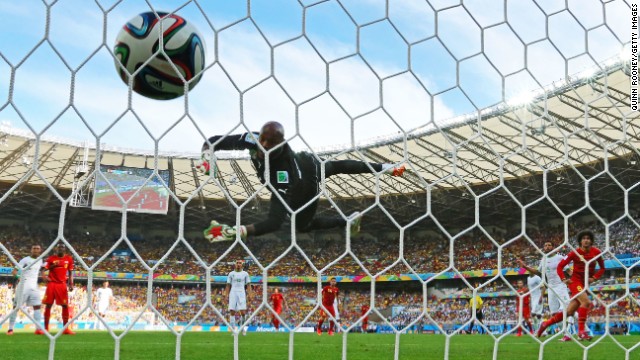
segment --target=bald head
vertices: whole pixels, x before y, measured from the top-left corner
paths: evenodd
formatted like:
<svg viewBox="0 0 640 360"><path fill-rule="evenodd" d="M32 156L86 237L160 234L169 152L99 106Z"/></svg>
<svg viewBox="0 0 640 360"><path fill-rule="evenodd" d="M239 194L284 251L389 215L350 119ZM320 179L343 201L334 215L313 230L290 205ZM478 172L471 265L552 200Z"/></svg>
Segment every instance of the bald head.
<svg viewBox="0 0 640 360"><path fill-rule="evenodd" d="M279 122L271 121L264 124L260 132L259 140L264 147L268 149L277 145L284 141L284 127ZM263 144L264 143L268 143L269 146Z"/></svg>
<svg viewBox="0 0 640 360"><path fill-rule="evenodd" d="M259 139L260 144L267 150L268 150L278 145L284 141L284 129L283 125L278 122L274 121L269 121L263 125L260 132Z"/></svg>

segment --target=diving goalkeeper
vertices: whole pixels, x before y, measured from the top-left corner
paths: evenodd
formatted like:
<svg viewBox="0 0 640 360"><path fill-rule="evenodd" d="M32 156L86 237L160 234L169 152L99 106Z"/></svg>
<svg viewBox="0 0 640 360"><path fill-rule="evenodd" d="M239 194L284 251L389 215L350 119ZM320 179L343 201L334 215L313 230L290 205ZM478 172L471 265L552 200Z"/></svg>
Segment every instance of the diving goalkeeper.
<svg viewBox="0 0 640 360"><path fill-rule="evenodd" d="M250 235L256 236L277 231L289 215L287 209L279 197L294 211L308 203L320 192L321 176L321 163L313 154L305 152L294 152L285 141L283 125L273 120L263 125L260 133L248 133L224 136L213 136L203 145L201 160L197 166L198 170L208 175L211 169L211 153L221 150L249 150L251 159L261 183L266 183L267 175L271 185L268 189L272 192L268 217L263 221L238 227L221 224L214 220L204 232L205 238L212 242L235 240L237 232L243 239ZM383 171L392 176L402 176L405 170L404 166L396 168L391 164L367 163L355 160L325 161L325 178L340 174L355 174L379 172ZM318 204L317 198L296 215L296 229L301 232L346 226L347 222L343 217L315 217ZM358 212L350 216L352 235L359 231L360 217ZM267 151L274 149L268 155L269 172L266 173L266 157L258 143Z"/></svg>

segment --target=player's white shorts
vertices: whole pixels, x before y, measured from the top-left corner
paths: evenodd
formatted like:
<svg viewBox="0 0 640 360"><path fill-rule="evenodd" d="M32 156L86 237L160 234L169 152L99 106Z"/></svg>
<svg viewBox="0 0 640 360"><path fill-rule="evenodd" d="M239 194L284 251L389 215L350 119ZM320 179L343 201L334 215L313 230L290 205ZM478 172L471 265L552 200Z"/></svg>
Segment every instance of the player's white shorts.
<svg viewBox="0 0 640 360"><path fill-rule="evenodd" d="M108 312L109 303L103 303L99 302L98 305L97 309L99 314L106 314L107 310Z"/></svg>
<svg viewBox="0 0 640 360"><path fill-rule="evenodd" d="M531 296L531 312L532 314L541 315L543 311L543 305L540 300L541 296L542 295L538 296Z"/></svg>
<svg viewBox="0 0 640 360"><path fill-rule="evenodd" d="M241 310L245 310L247 309L246 300L246 293L243 291L230 291L229 296L229 310L237 311Z"/></svg>
<svg viewBox="0 0 640 360"><path fill-rule="evenodd" d="M548 301L550 313L554 314L561 311L568 305L570 301L570 297L566 285L563 284L560 286L553 287L548 289Z"/></svg>
<svg viewBox="0 0 640 360"><path fill-rule="evenodd" d="M35 306L41 306L42 294L40 290L36 288L22 288L22 292L20 289L21 287L19 285L14 301L17 307L21 306L25 304L30 307Z"/></svg>

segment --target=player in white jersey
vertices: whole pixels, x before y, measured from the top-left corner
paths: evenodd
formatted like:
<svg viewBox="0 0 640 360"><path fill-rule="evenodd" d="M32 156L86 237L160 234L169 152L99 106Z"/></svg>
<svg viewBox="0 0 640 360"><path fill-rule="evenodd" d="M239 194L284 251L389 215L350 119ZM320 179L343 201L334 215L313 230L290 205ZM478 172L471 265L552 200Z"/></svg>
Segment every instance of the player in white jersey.
<svg viewBox="0 0 640 360"><path fill-rule="evenodd" d="M99 316L103 318L105 317L111 303L113 297L113 293L111 288L109 288L109 281L104 281L102 287L97 290L96 294L96 298L97 308ZM96 329L100 328L101 321L96 321Z"/></svg>
<svg viewBox="0 0 640 360"><path fill-rule="evenodd" d="M14 309L20 308L24 305L33 307L34 311L33 316L36 323L36 329L35 334L40 335L45 333L40 327L40 323L42 318L41 307L41 303L42 295L38 286L38 279L43 268L43 263L42 259L38 259L42 250L40 245L31 245L30 255L24 258L19 261L17 267L12 270L12 276L19 276L19 283L17 284L14 296ZM7 335L13 335L18 311L17 310L11 313L9 321L9 327Z"/></svg>
<svg viewBox="0 0 640 360"><path fill-rule="evenodd" d="M548 289L548 304L551 315L561 312L564 307L569 304L570 298L567 286L560 278L557 273L557 266L564 257L557 253L553 255L546 255L542 258L538 269L526 265L522 260L518 260L519 264L533 274L541 276ZM552 241L546 241L543 247L545 254L550 254L554 248ZM565 334L561 341L565 342L571 340L568 330L570 326L565 327ZM568 322L572 322L573 317L569 317Z"/></svg>
<svg viewBox="0 0 640 360"><path fill-rule="evenodd" d="M235 270L229 273L225 290L225 296L227 296L229 300L230 322L234 329L236 326L236 314L239 314L239 323L244 324L246 310L247 308L247 294L250 290L249 285L251 281L248 273L243 270L243 260L237 259L235 265ZM246 335L246 327L243 327L243 335Z"/></svg>
<svg viewBox="0 0 640 360"><path fill-rule="evenodd" d="M542 295L544 288L541 277L531 272L530 272L527 281L527 286L530 291L530 307L531 313L533 320L533 325L536 331L539 326L542 319L543 308L542 299Z"/></svg>

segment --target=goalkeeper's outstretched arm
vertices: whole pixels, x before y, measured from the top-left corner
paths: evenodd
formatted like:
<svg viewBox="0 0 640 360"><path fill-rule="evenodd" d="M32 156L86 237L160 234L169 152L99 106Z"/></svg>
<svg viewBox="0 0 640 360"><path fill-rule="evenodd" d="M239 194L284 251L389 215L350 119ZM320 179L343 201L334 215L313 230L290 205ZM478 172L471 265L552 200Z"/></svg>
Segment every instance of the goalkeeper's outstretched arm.
<svg viewBox="0 0 640 360"><path fill-rule="evenodd" d="M285 221L288 214L287 210L278 197L271 197L270 208L268 216L265 220L257 223L246 225L242 225L238 227L221 224L214 220L208 228L204 230L204 237L212 242L223 241L231 241L235 239L238 232L240 233L240 237L243 239L250 235L257 236L277 231Z"/></svg>
<svg viewBox="0 0 640 360"><path fill-rule="evenodd" d="M257 148L257 141L259 134L254 132L250 133L246 133L223 136L225 135L218 135L210 137L207 142L204 143L202 147L202 151L210 151L210 146L213 146L213 151L226 150L244 150Z"/></svg>
<svg viewBox="0 0 640 360"><path fill-rule="evenodd" d="M253 150L257 149L257 139L259 135L256 133L243 133L245 134L227 135L228 136L220 135L214 136L208 139L202 146L200 159L196 165L196 169L206 175L211 175L212 153L219 150Z"/></svg>

